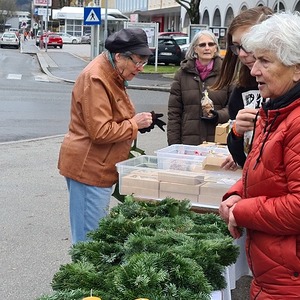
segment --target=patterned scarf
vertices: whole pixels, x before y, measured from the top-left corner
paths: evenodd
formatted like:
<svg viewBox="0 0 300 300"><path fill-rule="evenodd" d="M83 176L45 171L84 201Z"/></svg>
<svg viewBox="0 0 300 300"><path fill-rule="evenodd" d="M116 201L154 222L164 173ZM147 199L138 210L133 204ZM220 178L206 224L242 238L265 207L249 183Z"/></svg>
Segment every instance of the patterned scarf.
<svg viewBox="0 0 300 300"><path fill-rule="evenodd" d="M198 70L201 80L204 81L208 76L212 70L214 65L214 60L212 59L209 63L208 65L203 65L197 58L195 61L196 69Z"/></svg>

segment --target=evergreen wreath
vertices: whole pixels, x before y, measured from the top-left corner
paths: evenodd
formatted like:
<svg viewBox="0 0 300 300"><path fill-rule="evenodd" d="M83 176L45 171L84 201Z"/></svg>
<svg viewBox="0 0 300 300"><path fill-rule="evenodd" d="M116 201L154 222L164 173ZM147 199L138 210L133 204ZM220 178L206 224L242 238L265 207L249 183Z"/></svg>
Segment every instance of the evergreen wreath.
<svg viewBox="0 0 300 300"><path fill-rule="evenodd" d="M78 243L71 248L70 253L73 262L61 266L52 281L53 294L43 296L38 300L79 300L89 295L92 288L94 296L98 296L103 300L133 300L137 298L147 298L151 300L209 300L212 290L220 290L226 287L226 282L223 274L225 267L235 263L239 253L238 246L234 245L226 225L218 215L212 213L200 214L191 211L190 201L179 201L169 198L156 202L147 202L137 201L131 196L126 196L125 202L113 208L108 216L100 221L98 230L89 234L90 241Z"/></svg>

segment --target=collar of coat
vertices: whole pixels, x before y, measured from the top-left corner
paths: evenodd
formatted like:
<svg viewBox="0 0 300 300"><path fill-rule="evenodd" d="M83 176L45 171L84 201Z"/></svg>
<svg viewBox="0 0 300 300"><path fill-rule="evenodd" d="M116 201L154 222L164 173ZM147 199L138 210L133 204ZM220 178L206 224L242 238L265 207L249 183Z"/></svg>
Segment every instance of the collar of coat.
<svg viewBox="0 0 300 300"><path fill-rule="evenodd" d="M181 62L181 67L180 67L184 72L191 73L195 75L199 76L199 74L197 70L195 62L196 58L192 59L186 59ZM223 59L219 56L217 56L214 58L214 65L213 69L211 73L208 77L220 73L222 63Z"/></svg>

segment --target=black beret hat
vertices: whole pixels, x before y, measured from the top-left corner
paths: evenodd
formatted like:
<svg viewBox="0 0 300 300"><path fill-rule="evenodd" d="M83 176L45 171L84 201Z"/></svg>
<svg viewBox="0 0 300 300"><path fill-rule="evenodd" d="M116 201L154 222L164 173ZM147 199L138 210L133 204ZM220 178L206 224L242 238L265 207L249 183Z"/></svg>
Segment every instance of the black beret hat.
<svg viewBox="0 0 300 300"><path fill-rule="evenodd" d="M144 56L148 56L152 55L152 51L150 50L148 45L147 36L144 30L140 28L126 28L116 32L108 37L105 42L105 48L112 53L123 53L129 51L135 54Z"/></svg>

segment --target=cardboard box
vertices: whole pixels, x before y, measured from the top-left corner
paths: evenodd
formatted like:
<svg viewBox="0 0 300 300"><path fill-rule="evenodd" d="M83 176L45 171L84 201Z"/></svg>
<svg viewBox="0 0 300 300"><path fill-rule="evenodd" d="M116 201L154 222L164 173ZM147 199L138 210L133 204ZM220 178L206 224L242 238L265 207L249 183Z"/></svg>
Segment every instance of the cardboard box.
<svg viewBox="0 0 300 300"><path fill-rule="evenodd" d="M122 186L120 186L120 194L123 195L130 195L132 194L137 197L153 199L159 199L159 191L158 189L140 188L142 187L132 186L127 186L122 184Z"/></svg>
<svg viewBox="0 0 300 300"><path fill-rule="evenodd" d="M221 199L226 192L227 192L230 187L226 184L217 183L213 182L207 182L203 184L201 188L201 195L208 195L215 196L220 198L221 196Z"/></svg>
<svg viewBox="0 0 300 300"><path fill-rule="evenodd" d="M140 169L134 170L129 173L132 175L136 175L145 178L150 178L158 180L158 171L159 170L155 169L143 168L145 169Z"/></svg>
<svg viewBox="0 0 300 300"><path fill-rule="evenodd" d="M229 132L229 122L223 124L219 124L216 126L215 135L215 143L223 144L227 144L227 136Z"/></svg>
<svg viewBox="0 0 300 300"><path fill-rule="evenodd" d="M207 205L212 206L218 208L221 203L222 199L223 198L215 195L205 194L201 194L198 196L198 200L197 202L202 205Z"/></svg>
<svg viewBox="0 0 300 300"><path fill-rule="evenodd" d="M158 180L160 181L176 183L184 184L189 185L194 185L202 183L204 180L204 175L199 174L187 171L164 170L163 170L159 170L161 171L158 171Z"/></svg>
<svg viewBox="0 0 300 300"><path fill-rule="evenodd" d="M135 186L141 188L149 189L153 189L158 190L159 188L159 181L155 178L151 177L147 177L147 174L141 175L133 174L131 173L123 177L122 181L122 185L129 186Z"/></svg>
<svg viewBox="0 0 300 300"><path fill-rule="evenodd" d="M192 202L197 202L198 198L198 195L187 194L176 192L172 192L160 191L159 196L160 199L164 199L168 197L173 198L177 200L190 200Z"/></svg>
<svg viewBox="0 0 300 300"><path fill-rule="evenodd" d="M192 185L182 184L178 183L166 182L160 182L160 191L167 192L171 192L185 194L199 195L200 193L200 188L202 184Z"/></svg>
<svg viewBox="0 0 300 300"><path fill-rule="evenodd" d="M202 164L203 171L204 170L220 170L222 163L224 163L224 162L226 158L225 156L214 155L210 155L205 158Z"/></svg>

